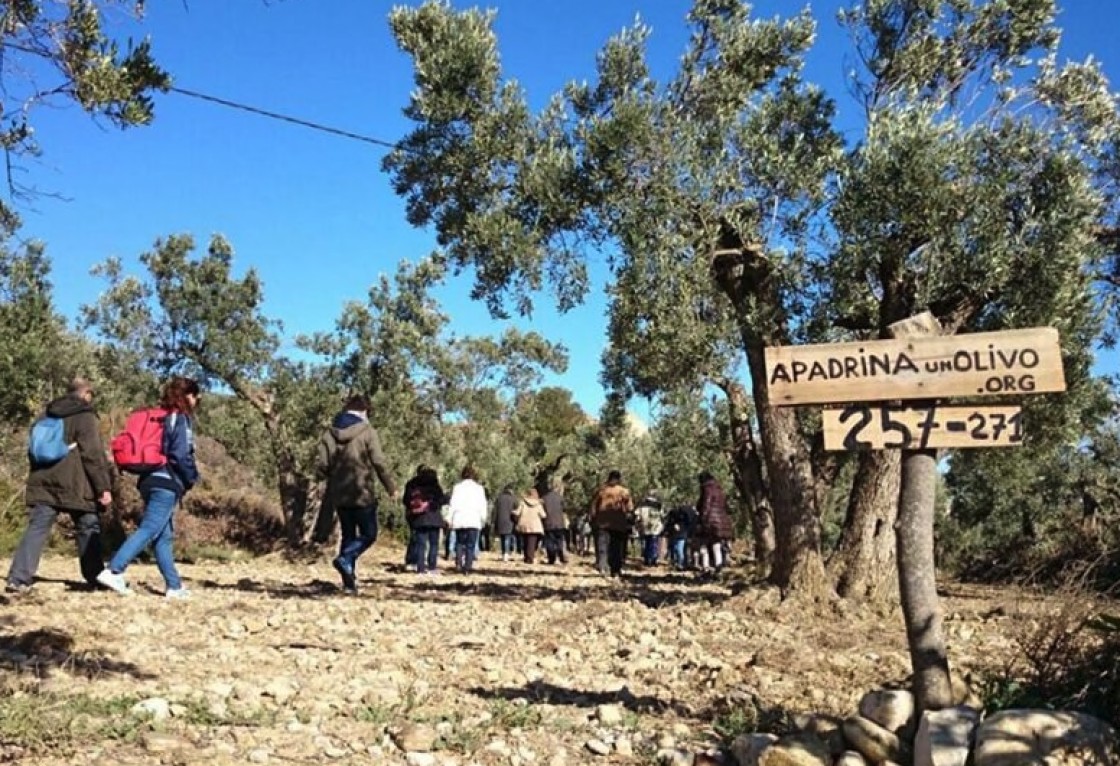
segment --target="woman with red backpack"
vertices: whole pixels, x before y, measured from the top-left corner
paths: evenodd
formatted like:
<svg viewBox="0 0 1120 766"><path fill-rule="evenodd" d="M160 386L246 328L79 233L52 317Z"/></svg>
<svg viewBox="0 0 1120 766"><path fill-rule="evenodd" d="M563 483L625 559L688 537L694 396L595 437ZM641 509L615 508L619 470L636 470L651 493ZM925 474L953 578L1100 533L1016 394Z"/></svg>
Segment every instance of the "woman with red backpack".
<svg viewBox="0 0 1120 766"><path fill-rule="evenodd" d="M167 599L185 599L191 595L184 587L174 562L173 544L174 530L173 516L183 497L200 479L195 459L192 417L200 398L199 385L194 379L176 376L164 388L159 407L166 411L162 426L162 453L165 460L162 465L142 474L138 481L138 488L145 503L145 509L139 526L125 541L104 570L96 577L99 583L126 596L132 593L123 576L125 570L150 543L153 547L157 566L165 581Z"/></svg>

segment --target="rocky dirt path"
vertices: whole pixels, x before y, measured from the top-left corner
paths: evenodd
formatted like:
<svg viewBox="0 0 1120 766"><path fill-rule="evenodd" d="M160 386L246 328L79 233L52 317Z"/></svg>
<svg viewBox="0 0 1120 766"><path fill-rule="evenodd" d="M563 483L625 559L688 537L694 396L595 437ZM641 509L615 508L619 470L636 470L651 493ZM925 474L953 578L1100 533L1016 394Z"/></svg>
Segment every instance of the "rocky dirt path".
<svg viewBox="0 0 1120 766"><path fill-rule="evenodd" d="M812 610L780 603L772 590L749 586L741 576L706 584L659 569L639 571L621 584L597 577L586 558L561 567L504 563L485 553L474 576L423 577L397 571L401 551L380 545L361 561L359 596L343 596L327 560L302 565L277 558L184 565L182 571L195 597L191 602L165 602L154 565L138 564L128 571L137 596L81 591L74 582L77 562L62 558L45 560L36 590L25 596L0 598L0 759L35 766L78 763L109 764L377 763L446 766L657 762L657 751L679 750L682 763L755 726L779 729L794 711L846 712L870 689L906 677L908 665L899 615L841 614L829 607ZM989 601L964 595L947 600L954 663L975 666L1008 652L1010 613L992 617Z"/></svg>

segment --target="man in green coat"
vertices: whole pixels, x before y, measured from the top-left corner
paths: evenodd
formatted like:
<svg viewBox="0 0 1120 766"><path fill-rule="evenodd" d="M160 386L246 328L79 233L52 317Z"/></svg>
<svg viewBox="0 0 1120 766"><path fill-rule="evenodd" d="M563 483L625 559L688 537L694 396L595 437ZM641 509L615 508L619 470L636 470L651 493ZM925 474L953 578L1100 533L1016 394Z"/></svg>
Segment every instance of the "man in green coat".
<svg viewBox="0 0 1120 766"><path fill-rule="evenodd" d="M69 386L66 395L48 403L44 416L62 421L63 440L70 448L65 457L51 464L38 464L32 459L24 498L29 509L28 526L13 556L7 579L6 591L18 593L30 590L38 569L42 552L59 513L67 513L74 523L81 573L88 584L96 586L97 576L104 567L101 547L99 511L109 507L112 501L110 464L100 435L97 415L92 404L96 393L88 380L77 378Z"/></svg>
<svg viewBox="0 0 1120 766"><path fill-rule="evenodd" d="M327 481L326 495L336 510L340 523L341 540L339 553L332 563L342 579L344 590L349 593L357 593L355 568L357 560L376 540L378 533L376 477L391 497L396 495L396 485L389 471L376 429L368 421L369 402L365 396L355 395L348 399L344 411L338 414L319 442L316 470L320 478Z"/></svg>

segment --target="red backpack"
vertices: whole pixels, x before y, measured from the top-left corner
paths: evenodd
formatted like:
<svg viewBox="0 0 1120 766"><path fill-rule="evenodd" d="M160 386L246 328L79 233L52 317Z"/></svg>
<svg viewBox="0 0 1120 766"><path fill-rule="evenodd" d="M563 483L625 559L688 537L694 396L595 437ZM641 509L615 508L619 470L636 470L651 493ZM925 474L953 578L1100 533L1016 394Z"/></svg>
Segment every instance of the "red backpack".
<svg viewBox="0 0 1120 766"><path fill-rule="evenodd" d="M139 474L149 473L166 465L167 459L163 451L165 423L170 413L166 409L156 408L134 410L128 417L123 430L111 440L111 450L115 464L121 471Z"/></svg>

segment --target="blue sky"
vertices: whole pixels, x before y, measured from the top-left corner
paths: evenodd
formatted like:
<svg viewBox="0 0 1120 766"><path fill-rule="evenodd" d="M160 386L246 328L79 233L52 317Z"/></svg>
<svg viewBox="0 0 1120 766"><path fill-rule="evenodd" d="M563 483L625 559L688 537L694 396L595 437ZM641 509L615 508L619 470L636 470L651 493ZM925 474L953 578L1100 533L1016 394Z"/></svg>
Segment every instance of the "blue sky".
<svg viewBox="0 0 1120 766"><path fill-rule="evenodd" d="M234 244L238 268L256 267L265 281L268 313L283 320L289 334L330 328L344 301L361 298L380 273L393 273L399 260L421 258L435 246L431 232L412 229L380 166L383 149L176 95L157 95L155 124L122 132L92 121L74 106L41 110L33 117L44 157L27 164L23 181L47 193L26 210L24 236L45 241L54 262L57 307L69 316L96 297L102 285L87 274L91 266L115 254L130 264L160 236L190 231L203 245L211 233L222 233ZM393 142L410 129L401 112L412 86L411 65L390 37L386 16L394 3L373 0L163 0L148 4L148 15L139 28L123 15L111 17L113 28L123 35L151 35L155 56L182 87ZM592 76L595 53L607 38L639 16L652 27L651 54L657 76L668 76L685 44L688 0L495 0L489 3L456 3L457 8L477 4L498 9L497 29L505 74L520 81L537 107L569 79ZM570 348L569 373L549 381L570 388L584 408L595 413L603 401L598 382L599 356L605 342L605 303L598 292L582 307L560 318L542 298L531 327ZM1076 59L1095 54L1116 82L1120 75L1115 33L1120 26L1120 3L1113 0L1064 0L1062 56ZM806 73L839 100L844 123L855 125L855 112L843 84L847 40L833 19L839 0L811 4L821 26ZM457 334L488 334L502 327L469 299L470 275L449 282L439 293ZM792 14L806 5L796 0L758 0L754 11L763 17Z"/></svg>

